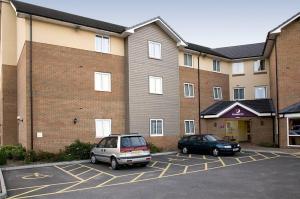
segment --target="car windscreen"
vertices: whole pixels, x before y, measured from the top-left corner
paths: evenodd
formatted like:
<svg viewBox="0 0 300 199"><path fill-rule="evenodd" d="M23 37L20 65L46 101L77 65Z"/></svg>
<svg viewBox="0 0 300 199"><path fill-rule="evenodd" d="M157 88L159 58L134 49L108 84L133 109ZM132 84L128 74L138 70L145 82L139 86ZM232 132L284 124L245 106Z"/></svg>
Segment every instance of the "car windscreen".
<svg viewBox="0 0 300 199"><path fill-rule="evenodd" d="M127 137L122 137L121 140L121 147L135 147L146 146L147 144L144 138L140 136L129 136Z"/></svg>
<svg viewBox="0 0 300 199"><path fill-rule="evenodd" d="M205 138L209 141L213 141L211 142L216 141L222 140L220 138L214 135L206 135Z"/></svg>

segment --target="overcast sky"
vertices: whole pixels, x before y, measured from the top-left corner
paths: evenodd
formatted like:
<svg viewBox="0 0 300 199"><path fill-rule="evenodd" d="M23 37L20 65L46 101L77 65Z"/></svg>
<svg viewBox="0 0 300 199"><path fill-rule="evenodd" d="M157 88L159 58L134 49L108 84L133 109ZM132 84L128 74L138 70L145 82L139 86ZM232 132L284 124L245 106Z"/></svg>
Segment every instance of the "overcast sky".
<svg viewBox="0 0 300 199"><path fill-rule="evenodd" d="M298 12L300 12L300 0L104 0L23 0L23 1L71 13L126 26L131 26L156 16L160 16L179 34L183 37L186 41L210 47L220 47L261 42L265 40L267 32Z"/></svg>

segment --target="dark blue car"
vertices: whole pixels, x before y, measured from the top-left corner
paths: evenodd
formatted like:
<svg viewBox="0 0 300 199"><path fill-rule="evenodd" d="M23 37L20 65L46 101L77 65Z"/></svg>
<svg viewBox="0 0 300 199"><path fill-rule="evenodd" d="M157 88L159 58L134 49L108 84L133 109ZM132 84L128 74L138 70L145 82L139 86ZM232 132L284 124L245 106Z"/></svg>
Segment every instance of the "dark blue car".
<svg viewBox="0 0 300 199"><path fill-rule="evenodd" d="M178 145L178 149L182 151L182 153L186 154L189 153L195 153L212 154L213 156L217 156L221 154L230 154L234 155L236 152L240 152L241 148L239 144L237 143L231 142L227 142L218 138L218 137L212 134L202 134L200 135L195 135L185 136L179 140Z"/></svg>

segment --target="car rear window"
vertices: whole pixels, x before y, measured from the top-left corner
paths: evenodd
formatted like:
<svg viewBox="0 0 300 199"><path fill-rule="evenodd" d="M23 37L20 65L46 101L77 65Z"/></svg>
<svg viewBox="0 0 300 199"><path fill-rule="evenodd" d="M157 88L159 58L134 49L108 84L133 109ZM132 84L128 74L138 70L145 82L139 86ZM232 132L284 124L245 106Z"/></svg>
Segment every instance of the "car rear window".
<svg viewBox="0 0 300 199"><path fill-rule="evenodd" d="M133 147L146 146L146 142L144 138L140 136L131 136L129 137L122 137L121 140L121 147Z"/></svg>

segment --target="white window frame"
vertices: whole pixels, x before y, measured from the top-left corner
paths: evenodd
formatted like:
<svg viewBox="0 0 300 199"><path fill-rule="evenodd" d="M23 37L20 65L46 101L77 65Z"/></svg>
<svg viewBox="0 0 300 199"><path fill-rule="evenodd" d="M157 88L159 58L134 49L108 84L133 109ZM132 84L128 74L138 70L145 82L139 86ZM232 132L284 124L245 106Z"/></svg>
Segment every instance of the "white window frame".
<svg viewBox="0 0 300 199"><path fill-rule="evenodd" d="M151 137L157 137L165 135L164 134L164 120L162 119L150 119L149 127L150 131L149 133ZM162 129L161 127L162 131L161 134L157 134L157 131L156 134L152 134L152 124L151 126L152 121L155 121L156 123L156 132L157 130L157 121L161 121L162 125Z"/></svg>
<svg viewBox="0 0 300 199"><path fill-rule="evenodd" d="M237 87L233 88L233 99L236 101L245 100L245 87ZM238 89L240 90L244 90L244 98L242 99L235 99L235 96L234 91Z"/></svg>
<svg viewBox="0 0 300 199"><path fill-rule="evenodd" d="M195 97L195 93L194 84L190 83L184 83L184 97L187 98L194 98ZM189 89L191 85L192 87L192 94L191 96L190 90L189 90L188 90L188 94L190 95L186 95L186 84L188 87L188 89Z"/></svg>
<svg viewBox="0 0 300 199"><path fill-rule="evenodd" d="M213 94L214 100L222 100L223 99L222 92L222 87L213 87ZM219 88L220 93L216 92L220 95L217 97L215 95L215 89L218 90Z"/></svg>
<svg viewBox="0 0 300 199"><path fill-rule="evenodd" d="M245 74L245 69L244 62L235 62L237 63L232 63L232 74L235 75L240 75ZM237 68L235 67L238 67L238 71L234 70Z"/></svg>
<svg viewBox="0 0 300 199"><path fill-rule="evenodd" d="M255 99L266 99L268 95L267 92L267 86L255 86L254 89L254 93ZM256 89L258 88L264 88L265 90L265 97L263 98L257 98L256 93Z"/></svg>
<svg viewBox="0 0 300 199"><path fill-rule="evenodd" d="M111 133L112 120L110 119L95 119L95 132L96 130L95 134L96 133L95 137L97 138L101 138L106 137L110 135L111 135L112 131ZM105 135L104 131L102 134L104 136L98 135L97 130L97 122L109 122L109 134L107 135ZM100 131L99 134L101 134L101 133ZM103 125L102 126L103 128Z"/></svg>
<svg viewBox="0 0 300 199"><path fill-rule="evenodd" d="M161 59L162 57L162 52L161 43L152 41L148 41L148 54L149 58L156 59ZM158 57L154 56L156 55L155 48L155 46L153 50L154 52L153 56L152 54L151 56L151 45L156 46L154 45L158 45L159 46L159 50L160 52Z"/></svg>
<svg viewBox="0 0 300 199"><path fill-rule="evenodd" d="M189 67L193 67L193 55L189 53L184 53L184 66ZM185 60L186 55L188 58L190 55L191 59L191 65L187 65L187 63L185 63L186 58Z"/></svg>
<svg viewBox="0 0 300 199"><path fill-rule="evenodd" d="M258 60L254 61L253 65L253 69L254 73L265 72L266 71L265 60ZM263 70L259 70L261 64L261 62L264 62L264 69ZM256 69L257 67L258 69L258 70Z"/></svg>
<svg viewBox="0 0 300 199"><path fill-rule="evenodd" d="M95 38L95 51L97 52L106 53L110 53L111 51L111 41L110 36L104 35L96 35ZM103 38L108 38L108 51L105 51L104 49ZM100 44L97 43L97 39L99 38L100 40Z"/></svg>
<svg viewBox="0 0 300 199"><path fill-rule="evenodd" d="M190 135L195 134L195 121L193 120L184 120L185 133L186 135ZM191 130L190 125L192 122L194 127L193 129L193 132L187 132L187 127L186 129L187 125L186 127L186 122L190 123L189 124L189 130L190 128Z"/></svg>
<svg viewBox="0 0 300 199"><path fill-rule="evenodd" d="M221 64L220 60L218 60L214 59L213 62L213 72L216 72L220 73L221 71ZM215 70L214 66L216 63L216 69L217 69L219 70Z"/></svg>
<svg viewBox="0 0 300 199"><path fill-rule="evenodd" d="M95 72L94 75L94 87L95 91L107 92L111 92L111 84L112 82L111 73L103 72ZM104 89L103 82L102 75L107 75L109 76L108 89ZM97 76L100 75L100 82L97 82Z"/></svg>
<svg viewBox="0 0 300 199"><path fill-rule="evenodd" d="M162 95L163 93L163 78L161 77L153 76L149 76L149 93L152 94ZM153 79L155 83L154 87L156 88L154 90L156 91L152 91L151 86L151 79ZM157 81L160 81L161 83L161 87L160 89L157 87ZM162 91L160 92L159 90L160 90Z"/></svg>
<svg viewBox="0 0 300 199"><path fill-rule="evenodd" d="M287 136L287 146L296 147L300 147L300 145L296 145L290 144L289 138L292 137L300 137L300 135L290 135L290 124L289 120L294 119L300 119L300 115L296 113L297 114L292 114L297 116L286 116L286 118L287 126L286 124L287 130L286 132Z"/></svg>

